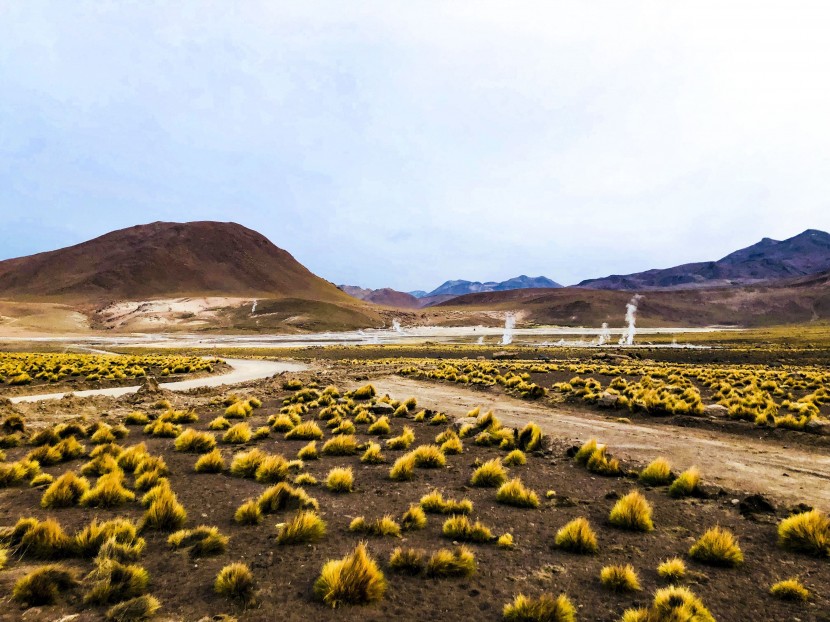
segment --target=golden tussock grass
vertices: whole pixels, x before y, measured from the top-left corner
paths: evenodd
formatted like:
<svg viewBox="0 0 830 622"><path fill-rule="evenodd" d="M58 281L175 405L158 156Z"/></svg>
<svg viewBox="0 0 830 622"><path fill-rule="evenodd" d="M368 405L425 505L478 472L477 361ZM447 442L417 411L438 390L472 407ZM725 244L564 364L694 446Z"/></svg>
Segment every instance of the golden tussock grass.
<svg viewBox="0 0 830 622"><path fill-rule="evenodd" d="M795 514L781 521L778 526L778 542L782 547L792 550L802 552L821 557L830 557L830 518L822 512L816 509L809 511Z"/></svg>
<svg viewBox="0 0 830 622"><path fill-rule="evenodd" d="M299 487L294 487L284 482L280 482L264 491L260 496L257 501L260 510L265 514L278 512L287 509L294 509L299 510L306 509L319 510L319 505L317 501L306 493L305 490Z"/></svg>
<svg viewBox="0 0 830 622"><path fill-rule="evenodd" d="M657 572L660 577L668 581L675 583L683 579L686 574L686 566L682 559L676 557L665 560L658 565Z"/></svg>
<svg viewBox="0 0 830 622"><path fill-rule="evenodd" d="M11 596L13 600L31 606L51 605L57 602L61 596L77 586L78 582L73 572L64 566L57 564L53 564L41 567L22 577L15 583Z"/></svg>
<svg viewBox="0 0 830 622"><path fill-rule="evenodd" d="M695 560L715 566L733 567L741 565L744 560L743 554L735 537L729 530L717 526L706 531L690 549L688 554Z"/></svg>
<svg viewBox="0 0 830 622"><path fill-rule="evenodd" d="M452 514L468 514L472 512L473 508L473 502L465 498L461 500L445 499L442 494L438 489L434 489L420 499L420 504L424 511L431 513Z"/></svg>
<svg viewBox="0 0 830 622"><path fill-rule="evenodd" d="M353 455L358 452L358 443L356 439L353 435L348 434L336 436L328 440L323 446L321 451L323 455L336 456L342 456Z"/></svg>
<svg viewBox="0 0 830 622"><path fill-rule="evenodd" d="M325 536L326 530L326 524L315 511L300 511L295 516L285 523L277 525L277 544L317 543Z"/></svg>
<svg viewBox="0 0 830 622"><path fill-rule="evenodd" d="M123 518L117 518L101 522L95 518L85 527L75 535L73 546L75 553L82 557L93 557L99 554L102 547L107 541L111 540L124 545L135 546L138 551L143 550L145 542L138 535L137 526L130 520Z"/></svg>
<svg viewBox="0 0 830 622"><path fill-rule="evenodd" d="M638 576L631 564L624 565L613 565L603 567L600 572L600 581L606 587L616 592L637 591L641 589Z"/></svg>
<svg viewBox="0 0 830 622"><path fill-rule="evenodd" d="M355 532L364 533L375 536L381 536L400 537L401 531L400 525L395 521L392 515L386 515L382 517L371 521L366 521L364 517L357 517L350 522L349 530Z"/></svg>
<svg viewBox="0 0 830 622"><path fill-rule="evenodd" d="M255 480L261 483L270 484L285 480L288 476L289 470L289 462L282 455L274 454L266 457L261 461L255 473Z"/></svg>
<svg viewBox="0 0 830 622"><path fill-rule="evenodd" d="M221 453L218 449L214 449L214 450L199 457L194 466L194 471L197 473L221 473L225 468L225 464L224 459Z"/></svg>
<svg viewBox="0 0 830 622"><path fill-rule="evenodd" d="M340 493L345 493L352 492L354 483L354 476L351 467L346 468L336 467L329 471L326 478L326 486L331 492Z"/></svg>
<svg viewBox="0 0 830 622"><path fill-rule="evenodd" d="M140 530L151 529L166 531L177 529L181 527L186 520L187 516L186 510L178 501L175 494L168 488L164 488L157 494L145 513L141 521L140 526Z"/></svg>
<svg viewBox="0 0 830 622"><path fill-rule="evenodd" d="M518 449L514 449L506 455L503 460L503 464L507 466L521 466L525 465L527 461L526 454L522 450Z"/></svg>
<svg viewBox="0 0 830 622"><path fill-rule="evenodd" d="M285 434L285 439L290 440L314 440L322 438L323 434L321 429L314 421L300 423Z"/></svg>
<svg viewBox="0 0 830 622"><path fill-rule="evenodd" d="M212 451L216 446L216 441L214 436L208 432L200 432L189 427L181 433L176 439L174 443L174 447L176 451L196 453L206 453Z"/></svg>
<svg viewBox="0 0 830 622"><path fill-rule="evenodd" d="M778 582L771 586L770 590L770 594L782 600L797 601L807 601L810 596L809 592L797 578L792 578Z"/></svg>
<svg viewBox="0 0 830 622"><path fill-rule="evenodd" d="M91 585L84 596L84 604L103 605L139 596L146 592L149 581L149 574L144 568L137 565L125 564L112 559L102 559L87 577L84 582Z"/></svg>
<svg viewBox="0 0 830 622"><path fill-rule="evenodd" d="M692 496L698 493L700 488L701 478L698 468L692 467L681 473L671 484L668 492L670 496L676 498Z"/></svg>
<svg viewBox="0 0 830 622"><path fill-rule="evenodd" d="M581 554L595 554L598 550L597 538L587 519L580 517L571 521L557 531L554 542L556 547L569 552Z"/></svg>
<svg viewBox="0 0 830 622"><path fill-rule="evenodd" d="M497 457L484 463L473 472L470 482L473 486L484 487L499 487L507 481L507 473L501 462Z"/></svg>
<svg viewBox="0 0 830 622"><path fill-rule="evenodd" d="M315 460L319 458L317 449L317 445L316 441L312 441L304 446L298 451L297 455L298 459L305 460Z"/></svg>
<svg viewBox="0 0 830 622"><path fill-rule="evenodd" d="M451 549L440 549L431 555L427 563L426 568L426 572L427 576L437 578L462 577L473 575L476 571L477 565L474 553L467 547L462 545Z"/></svg>
<svg viewBox="0 0 830 622"><path fill-rule="evenodd" d="M195 557L220 554L226 551L229 538L221 533L217 527L212 526L201 525L193 529L185 529L177 531L170 535L167 540L168 545L174 550L178 550L184 548L188 548L191 555Z"/></svg>
<svg viewBox="0 0 830 622"><path fill-rule="evenodd" d="M232 425L230 421L224 417L221 416L214 419L209 423L208 428L209 430L218 431L223 431L228 429Z"/></svg>
<svg viewBox="0 0 830 622"><path fill-rule="evenodd" d="M654 460L641 471L638 477L639 481L645 484L655 486L661 486L670 484L673 476L670 463L665 459L661 457Z"/></svg>
<svg viewBox="0 0 830 622"><path fill-rule="evenodd" d="M442 533L445 537L460 541L469 542L481 543L490 541L493 537L490 529L479 521L471 522L466 515L453 515L444 522L442 529Z"/></svg>
<svg viewBox="0 0 830 622"><path fill-rule="evenodd" d="M512 549L515 545L513 536L509 533L505 533L500 536L497 541L498 547L504 549Z"/></svg>
<svg viewBox="0 0 830 622"><path fill-rule="evenodd" d="M161 607L160 601L151 595L146 594L125 601L117 604L108 609L105 615L106 620L113 622L135 622L151 618Z"/></svg>
<svg viewBox="0 0 830 622"><path fill-rule="evenodd" d="M390 569L396 572L413 576L420 574L425 569L426 563L426 552L421 549L396 547L392 552L389 559L389 565Z"/></svg>
<svg viewBox="0 0 830 622"><path fill-rule="evenodd" d="M421 445L414 449L411 453L414 458L416 468L440 468L446 466L446 458L439 448L433 445Z"/></svg>
<svg viewBox="0 0 830 622"><path fill-rule="evenodd" d="M519 478L513 478L502 485L497 491L496 500L500 503L522 508L536 508L539 504L539 499L537 494L532 490L526 488Z"/></svg>
<svg viewBox="0 0 830 622"><path fill-rule="evenodd" d="M243 503L236 511L234 515L234 519L238 524L245 525L254 525L259 524L262 520L262 513L259 504L256 500L250 499Z"/></svg>
<svg viewBox="0 0 830 622"><path fill-rule="evenodd" d="M403 530L408 531L424 529L427 524L427 517L420 505L412 505L403 513L401 520L401 526Z"/></svg>
<svg viewBox="0 0 830 622"><path fill-rule="evenodd" d="M562 594L556 597L550 594L543 594L536 598L530 598L520 593L511 603L506 604L503 609L503 619L507 622L576 622L576 610L566 595Z"/></svg>
<svg viewBox="0 0 830 622"><path fill-rule="evenodd" d="M396 481L402 481L411 480L414 476L414 470L416 462L415 457L411 452L398 458L389 471L389 478Z"/></svg>
<svg viewBox="0 0 830 622"><path fill-rule="evenodd" d="M654 530L652 519L652 509L646 498L640 493L636 491L632 491L617 501L610 513L609 518L610 524L619 528L646 532Z"/></svg>
<svg viewBox="0 0 830 622"><path fill-rule="evenodd" d="M385 435L390 434L391 430L388 417L386 416L382 416L369 426L367 433L375 435Z"/></svg>
<svg viewBox="0 0 830 622"><path fill-rule="evenodd" d="M214 591L221 596L230 599L244 601L250 600L253 595L255 586L253 574L245 563L232 563L222 568L217 575L214 584Z"/></svg>
<svg viewBox="0 0 830 622"><path fill-rule="evenodd" d="M89 481L86 478L77 476L75 473L70 471L58 477L45 491L41 499L41 507L46 508L58 508L69 507L77 504L84 494L88 492L90 487Z"/></svg>
<svg viewBox="0 0 830 622"><path fill-rule="evenodd" d="M386 461L382 453L381 446L377 443L373 442L369 442L365 450L360 459L362 463L369 464L380 464Z"/></svg>
<svg viewBox="0 0 830 622"><path fill-rule="evenodd" d="M230 469L231 474L238 477L249 478L255 477L256 472L262 462L268 455L257 448L245 452L240 452L233 457Z"/></svg>
<svg viewBox="0 0 830 622"><path fill-rule="evenodd" d="M250 426L245 422L234 425L226 431L222 437L222 441L225 443L234 444L243 444L249 442L252 436L252 432Z"/></svg>
<svg viewBox="0 0 830 622"><path fill-rule="evenodd" d="M376 562L368 555L364 543L359 543L353 552L341 559L327 561L322 568L321 573L314 586L314 591L325 603L333 608L343 605L364 604L381 600L386 590L386 581Z"/></svg>
<svg viewBox="0 0 830 622"><path fill-rule="evenodd" d="M408 426L404 426L401 434L398 436L387 440L386 443L387 448L391 450L403 450L408 449L415 439L414 431Z"/></svg>
<svg viewBox="0 0 830 622"><path fill-rule="evenodd" d="M135 500L135 494L122 485L123 479L122 472L118 471L101 476L94 487L84 493L80 499L80 505L86 507L92 507L109 508L116 507Z"/></svg>

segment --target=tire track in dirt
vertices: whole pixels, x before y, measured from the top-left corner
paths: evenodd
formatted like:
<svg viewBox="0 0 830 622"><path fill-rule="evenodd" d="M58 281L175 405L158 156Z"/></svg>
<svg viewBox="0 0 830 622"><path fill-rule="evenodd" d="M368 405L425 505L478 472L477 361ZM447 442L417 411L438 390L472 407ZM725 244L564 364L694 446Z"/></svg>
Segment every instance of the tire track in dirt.
<svg viewBox="0 0 830 622"><path fill-rule="evenodd" d="M818 448L787 445L771 440L756 440L706 430L655 424L623 423L587 413L577 415L503 395L395 376L372 378L372 383L380 394L387 394L400 399L416 396L419 407L436 409L456 417L463 416L476 406L493 411L507 425L518 427L531 420L535 421L546 434L578 444L592 437L608 445L613 454L625 460L645 463L658 456L665 456L677 471L695 465L699 467L706 482L737 491L758 492L788 503L805 503L830 511L830 455Z"/></svg>

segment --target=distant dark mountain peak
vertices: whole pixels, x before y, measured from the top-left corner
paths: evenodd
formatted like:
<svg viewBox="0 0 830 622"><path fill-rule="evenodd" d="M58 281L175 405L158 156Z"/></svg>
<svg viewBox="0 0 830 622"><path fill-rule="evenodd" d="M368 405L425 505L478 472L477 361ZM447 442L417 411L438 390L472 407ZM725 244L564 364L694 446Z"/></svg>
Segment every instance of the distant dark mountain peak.
<svg viewBox="0 0 830 622"><path fill-rule="evenodd" d="M505 291L517 289L558 288L562 286L544 276L536 277L529 277L524 274L501 282L484 282L461 280L448 280L431 292L425 297L448 296L457 296L475 293L498 291Z"/></svg>

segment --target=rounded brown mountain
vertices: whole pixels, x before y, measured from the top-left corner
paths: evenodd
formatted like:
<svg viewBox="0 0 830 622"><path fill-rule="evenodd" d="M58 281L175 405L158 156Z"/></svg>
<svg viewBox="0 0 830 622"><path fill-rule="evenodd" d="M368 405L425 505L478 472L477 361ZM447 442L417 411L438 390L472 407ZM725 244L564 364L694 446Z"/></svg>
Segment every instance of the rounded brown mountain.
<svg viewBox="0 0 830 622"><path fill-rule="evenodd" d="M286 297L331 301L349 300L347 296L330 283L316 276L293 258L291 254L276 246L261 234L238 224L203 221L186 223L156 222L115 231L75 246L0 262L0 298L68 300L131 299L202 295Z"/></svg>

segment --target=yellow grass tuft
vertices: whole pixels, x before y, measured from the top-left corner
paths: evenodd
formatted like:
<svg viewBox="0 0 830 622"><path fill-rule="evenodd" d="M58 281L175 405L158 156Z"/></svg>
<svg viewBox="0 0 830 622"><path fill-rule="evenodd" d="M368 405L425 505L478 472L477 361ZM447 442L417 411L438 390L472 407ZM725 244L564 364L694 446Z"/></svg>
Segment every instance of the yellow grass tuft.
<svg viewBox="0 0 830 622"><path fill-rule="evenodd" d="M371 603L380 600L384 595L386 588L386 581L376 562L367 554L364 543L359 543L352 553L341 559L328 561L324 564L321 573L314 586L315 593L327 604L333 608L343 605Z"/></svg>
<svg viewBox="0 0 830 622"><path fill-rule="evenodd" d="M786 579L771 586L770 590L770 594L782 600L799 601L807 601L810 596L809 592L797 578Z"/></svg>
<svg viewBox="0 0 830 622"><path fill-rule="evenodd" d="M672 480L671 464L665 459L661 457L656 459L640 472L638 479L642 483L654 486L661 486L670 484Z"/></svg>
<svg viewBox="0 0 830 622"><path fill-rule="evenodd" d="M218 574L214 582L214 591L221 596L231 599L243 601L249 601L253 594L255 585L253 575L247 565L240 563L232 563L222 568Z"/></svg>
<svg viewBox="0 0 830 622"><path fill-rule="evenodd" d="M802 552L821 557L830 557L830 517L818 510L811 511L795 514L781 521L778 527L779 545L792 550Z"/></svg>
<svg viewBox="0 0 830 622"><path fill-rule="evenodd" d="M499 487L507 481L507 472L497 457L486 462L476 469L472 475L471 482L472 486L485 487Z"/></svg>
<svg viewBox="0 0 830 622"><path fill-rule="evenodd" d="M571 521L561 528L556 534L554 544L559 548L569 552L581 554L595 554L598 550L598 546L596 536L591 527L587 519L581 517Z"/></svg>
<svg viewBox="0 0 830 622"><path fill-rule="evenodd" d="M319 426L313 421L300 423L285 434L285 438L288 440L314 440L322 438L323 434Z"/></svg>
<svg viewBox="0 0 830 622"><path fill-rule="evenodd" d="M606 587L616 592L637 591L641 589L638 577L632 565L627 564L625 565L615 565L603 567L600 573L600 581Z"/></svg>
<svg viewBox="0 0 830 622"><path fill-rule="evenodd" d="M22 577L15 583L11 596L13 600L30 606L38 606L55 604L62 595L78 585L78 581L70 570L61 565L54 564L41 567Z"/></svg>
<svg viewBox="0 0 830 622"><path fill-rule="evenodd" d="M321 451L323 455L338 456L344 456L357 454L358 448L358 444L355 435L345 434L336 436L328 440L323 446Z"/></svg>
<svg viewBox="0 0 830 622"><path fill-rule="evenodd" d="M281 455L276 454L274 455L269 455L261 461L255 473L255 480L261 483L270 484L285 480L288 476L289 468L289 462Z"/></svg>
<svg viewBox="0 0 830 622"><path fill-rule="evenodd" d="M459 501L451 499L445 499L438 489L434 489L429 493L421 498L420 504L424 511L431 513L454 514L467 514L471 513L473 509L473 505L470 500L465 498Z"/></svg>
<svg viewBox="0 0 830 622"><path fill-rule="evenodd" d="M259 524L262 519L262 512L258 503L256 500L250 499L241 505L235 512L234 519L238 524L245 525L252 525Z"/></svg>
<svg viewBox="0 0 830 622"><path fill-rule="evenodd" d="M174 447L176 451L196 453L206 453L212 451L216 445L216 441L213 435L208 432L199 432L189 427L181 433L176 439L174 443Z"/></svg>
<svg viewBox="0 0 830 622"><path fill-rule="evenodd" d="M252 436L251 428L247 423L243 422L235 425L228 429L223 436L221 440L225 443L234 444L243 444L249 442Z"/></svg>
<svg viewBox="0 0 830 622"><path fill-rule="evenodd" d="M459 577L470 576L476 572L477 566L474 554L467 546L459 546L454 549L440 549L433 554L427 562L426 571L427 576L436 578Z"/></svg>
<svg viewBox="0 0 830 622"><path fill-rule="evenodd" d="M230 469L231 474L238 477L249 478L255 477L256 472L262 462L268 455L257 448L254 448L249 451L236 454L232 461Z"/></svg>
<svg viewBox="0 0 830 622"><path fill-rule="evenodd" d="M401 521L402 529L408 531L424 529L427 524L427 517L420 505L411 505L403 515Z"/></svg>
<svg viewBox="0 0 830 622"><path fill-rule="evenodd" d="M324 522L315 511L300 511L290 520L286 523L281 524L277 526L277 544L314 543L319 541L325 536L326 530L326 526Z"/></svg>
<svg viewBox="0 0 830 622"><path fill-rule="evenodd" d="M195 557L220 554L226 551L229 538L221 533L217 527L202 525L192 529L185 529L177 531L169 536L167 542L170 547L175 550L186 548L190 548L190 554Z"/></svg>
<svg viewBox="0 0 830 622"><path fill-rule="evenodd" d="M416 467L421 468L440 468L446 466L446 458L439 448L433 445L422 445L410 452L414 458Z"/></svg>
<svg viewBox="0 0 830 622"><path fill-rule="evenodd" d="M388 417L386 416L382 416L369 426L367 433L375 435L385 435L390 434L391 430Z"/></svg>
<svg viewBox="0 0 830 622"><path fill-rule="evenodd" d="M669 581L675 583L683 579L686 573L686 567L684 561L676 557L674 558L668 559L659 564L657 571L660 577Z"/></svg>
<svg viewBox="0 0 830 622"><path fill-rule="evenodd" d="M218 449L215 449L209 453L202 455L196 462L194 466L194 471L198 473L220 473L224 470L225 466L224 458Z"/></svg>
<svg viewBox="0 0 830 622"><path fill-rule="evenodd" d="M107 604L139 596L146 592L149 581L149 574L145 569L137 565L125 564L113 559L101 559L97 566L86 578L86 582L92 584L84 596L84 603L96 605Z"/></svg>
<svg viewBox="0 0 830 622"><path fill-rule="evenodd" d="M414 455L410 452L398 458L393 465L389 472L389 478L396 481L400 481L411 480L414 475L414 470L416 462Z"/></svg>
<svg viewBox="0 0 830 622"><path fill-rule="evenodd" d="M317 445L316 441L311 441L300 449L297 454L297 458L303 460L314 460L318 459Z"/></svg>
<svg viewBox="0 0 830 622"><path fill-rule="evenodd" d="M145 513L140 524L140 529L152 529L164 531L173 530L181 527L186 520L187 514L184 508L178 501L175 494L168 488L161 490L156 496Z"/></svg>
<svg viewBox="0 0 830 622"><path fill-rule="evenodd" d="M118 471L101 476L98 480L95 486L83 494L80 500L80 505L88 507L112 508L123 504L135 500L135 494L122 485L123 477L122 472Z"/></svg>
<svg viewBox="0 0 830 622"><path fill-rule="evenodd" d="M493 537L490 529L477 520L474 524L464 515L453 515L444 522L442 529L442 533L445 537L460 541L480 543L490 541Z"/></svg>
<svg viewBox="0 0 830 622"><path fill-rule="evenodd" d="M555 598L550 594L542 594L539 598L533 599L519 593L512 602L505 605L503 609L503 619L507 622L576 622L576 610L566 595L562 594Z"/></svg>
<svg viewBox="0 0 830 622"><path fill-rule="evenodd" d="M652 520L652 509L646 498L640 493L636 491L632 492L619 499L612 509L609 517L609 521L613 526L625 529L640 531L652 531L654 528Z"/></svg>
<svg viewBox="0 0 830 622"><path fill-rule="evenodd" d="M668 491L670 496L677 498L695 495L699 492L701 480L700 473L696 467L692 467L679 475L671 484Z"/></svg>
<svg viewBox="0 0 830 622"><path fill-rule="evenodd" d="M158 599L150 595L145 594L125 601L117 604L108 609L105 615L106 620L113 622L136 622L149 619L160 609L161 605Z"/></svg>
<svg viewBox="0 0 830 622"><path fill-rule="evenodd" d="M382 453L380 445L374 442L370 442L360 459L362 463L369 464L380 464L386 461Z"/></svg>
<svg viewBox="0 0 830 622"><path fill-rule="evenodd" d="M412 429L408 426L404 426L401 434L398 436L387 440L386 443L387 448L391 450L401 450L408 449L415 439L415 435Z"/></svg>
<svg viewBox="0 0 830 622"><path fill-rule="evenodd" d="M319 510L319 505L317 501L306 493L304 489L298 487L296 488L284 482L280 482L264 491L260 496L257 501L260 510L264 513L275 513L287 509L308 509Z"/></svg>
<svg viewBox="0 0 830 622"><path fill-rule="evenodd" d="M497 542L498 548L508 549L512 549L514 546L514 539L511 533L505 533L498 538Z"/></svg>
<svg viewBox="0 0 830 622"><path fill-rule="evenodd" d="M46 508L58 508L69 507L77 504L84 494L88 492L90 486L88 480L83 477L79 477L73 472L69 471L57 478L45 491L41 500L41 507Z"/></svg>
<svg viewBox="0 0 830 622"><path fill-rule="evenodd" d="M498 489L496 498L499 503L524 508L536 508L539 504L539 499L537 494L532 490L525 487L519 478L514 478L505 483Z"/></svg>
<svg viewBox="0 0 830 622"><path fill-rule="evenodd" d="M326 485L329 490L336 493L347 493L353 491L354 477L353 472L351 468L343 468L337 467L330 470L326 478Z"/></svg>
<svg viewBox="0 0 830 622"><path fill-rule="evenodd" d="M366 533L375 536L385 536L400 537L401 530L400 526L391 515L386 515L382 517L368 522L361 516L352 520L349 527L350 531Z"/></svg>
<svg viewBox="0 0 830 622"><path fill-rule="evenodd" d="M412 576L420 574L424 569L426 565L426 554L422 549L396 547L392 552L389 559L389 566L391 570Z"/></svg>
<svg viewBox="0 0 830 622"><path fill-rule="evenodd" d="M689 554L692 558L704 563L717 566L733 567L741 565L745 559L734 535L728 530L717 527L713 527L703 534L699 540L690 548Z"/></svg>
<svg viewBox="0 0 830 622"><path fill-rule="evenodd" d="M503 464L507 466L521 466L525 465L527 461L526 454L519 449L514 449L506 455L503 460Z"/></svg>

